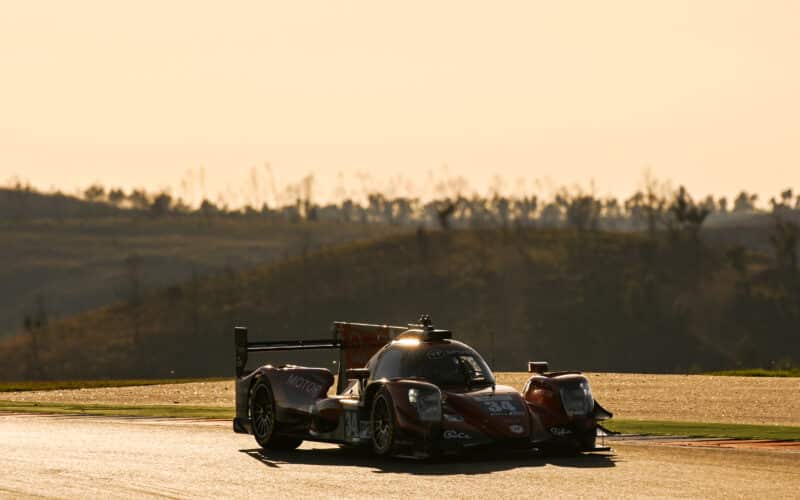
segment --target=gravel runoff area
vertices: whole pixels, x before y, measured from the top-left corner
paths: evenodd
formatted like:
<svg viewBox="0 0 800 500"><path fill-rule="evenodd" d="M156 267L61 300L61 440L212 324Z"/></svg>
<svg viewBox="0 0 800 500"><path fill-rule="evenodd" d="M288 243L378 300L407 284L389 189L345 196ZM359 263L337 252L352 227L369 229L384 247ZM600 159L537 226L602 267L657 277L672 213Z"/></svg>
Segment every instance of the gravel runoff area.
<svg viewBox="0 0 800 500"><path fill-rule="evenodd" d="M595 398L619 419L663 420L800 426L800 378L777 378L731 377L700 375L670 375L603 373L587 373ZM234 381L224 381L130 387L0 393L0 400L52 403L187 405L202 406L231 407L234 402ZM498 383L521 388L530 374L517 372L497 372Z"/></svg>

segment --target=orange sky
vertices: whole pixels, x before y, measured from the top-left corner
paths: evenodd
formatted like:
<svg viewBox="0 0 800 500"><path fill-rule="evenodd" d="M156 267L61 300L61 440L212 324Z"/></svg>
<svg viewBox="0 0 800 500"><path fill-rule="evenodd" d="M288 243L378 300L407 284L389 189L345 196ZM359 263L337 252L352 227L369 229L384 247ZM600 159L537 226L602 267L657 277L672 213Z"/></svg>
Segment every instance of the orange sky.
<svg viewBox="0 0 800 500"><path fill-rule="evenodd" d="M578 183L588 188L592 178L599 194L627 195L639 185L644 169L687 186L692 192L730 195L742 187L769 197L785 187L800 187L800 29L800 1L526 1L522 2L414 1L226 2L166 1L107 2L109 1L4 2L0 10L0 183L16 174L43 189L54 186L69 190L97 181L110 185L178 188L186 170L205 167L207 195L227 191L241 198L251 168L270 162L280 185L314 171L319 198L334 196L339 171L354 195L362 188L357 171L370 172L374 187L384 187L401 174L423 195L430 193L429 172L466 176L472 188L488 191L496 175L502 176L509 193Z"/></svg>

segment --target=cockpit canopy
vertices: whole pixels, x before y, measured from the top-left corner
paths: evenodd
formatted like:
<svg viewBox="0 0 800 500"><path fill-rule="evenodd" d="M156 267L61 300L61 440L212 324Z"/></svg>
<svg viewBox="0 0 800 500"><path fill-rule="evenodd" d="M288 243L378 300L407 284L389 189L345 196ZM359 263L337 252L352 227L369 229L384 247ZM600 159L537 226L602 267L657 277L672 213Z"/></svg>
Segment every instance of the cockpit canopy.
<svg viewBox="0 0 800 500"><path fill-rule="evenodd" d="M496 384L494 376L483 358L473 349L467 345L457 341L446 339L425 339L413 334L409 335L401 334L372 357L367 365L371 380L404 378L411 379L422 379L443 388L470 390Z"/></svg>

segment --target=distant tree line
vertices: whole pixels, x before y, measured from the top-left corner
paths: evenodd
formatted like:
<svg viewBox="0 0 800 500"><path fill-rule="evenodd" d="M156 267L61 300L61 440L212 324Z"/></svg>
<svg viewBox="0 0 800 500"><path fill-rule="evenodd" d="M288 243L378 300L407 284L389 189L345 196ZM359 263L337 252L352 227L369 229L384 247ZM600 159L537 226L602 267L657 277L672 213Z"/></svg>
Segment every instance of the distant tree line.
<svg viewBox="0 0 800 500"><path fill-rule="evenodd" d="M44 194L17 180L9 189L0 190L0 204L9 218L18 219L42 217L47 210L37 206L45 202L34 198L48 198L49 208L57 216L72 213L82 216L101 216L134 214L151 216L245 217L292 223L317 222L376 224L436 227L443 229L460 228L565 227L583 231L601 230L654 232L671 229L675 226L698 229L710 216L717 222L763 212L757 208L758 195L742 191L731 201L724 197L693 198L683 186L671 191L654 180L625 199L602 197L576 189L563 188L548 199L534 194L519 196L464 194L445 195L426 201L410 197L393 197L377 192L368 193L363 201L347 198L337 203L319 204L313 198L313 176L307 176L297 185L286 186L283 198L294 200L279 206L270 206L263 200L259 206L247 203L240 207L232 208L221 198L215 202L205 197L195 206L165 190L150 192L144 189L126 190L94 184L85 189L79 196L71 197L60 193ZM780 216L800 214L800 196L788 189L768 200L770 213ZM82 207L71 207L80 202Z"/></svg>

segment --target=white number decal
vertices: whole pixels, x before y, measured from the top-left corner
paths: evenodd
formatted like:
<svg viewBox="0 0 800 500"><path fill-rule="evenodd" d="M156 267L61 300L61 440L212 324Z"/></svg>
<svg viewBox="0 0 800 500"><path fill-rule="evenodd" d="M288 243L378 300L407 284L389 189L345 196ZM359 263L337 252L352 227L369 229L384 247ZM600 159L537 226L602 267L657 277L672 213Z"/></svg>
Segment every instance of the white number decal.
<svg viewBox="0 0 800 500"><path fill-rule="evenodd" d="M519 407L509 400L481 400L482 403L490 415L505 415L509 416L513 415L517 415L521 413Z"/></svg>
<svg viewBox="0 0 800 500"><path fill-rule="evenodd" d="M356 412L345 412L345 433L346 439L353 441L358 439L358 416Z"/></svg>

